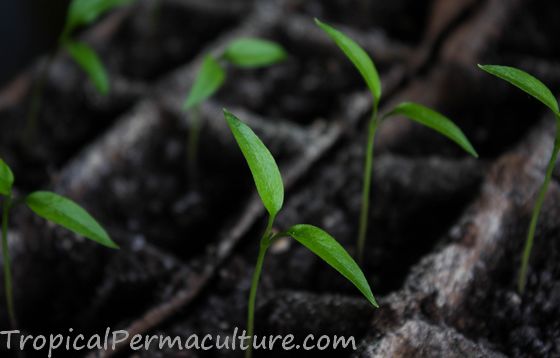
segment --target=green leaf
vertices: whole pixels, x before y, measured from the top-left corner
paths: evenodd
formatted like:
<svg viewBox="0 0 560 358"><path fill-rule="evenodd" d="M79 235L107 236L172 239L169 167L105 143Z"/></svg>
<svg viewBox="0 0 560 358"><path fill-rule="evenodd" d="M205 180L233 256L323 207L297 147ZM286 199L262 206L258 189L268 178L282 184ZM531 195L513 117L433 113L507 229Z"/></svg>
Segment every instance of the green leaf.
<svg viewBox="0 0 560 358"><path fill-rule="evenodd" d="M381 96L381 84L377 70L373 62L366 52L354 41L341 32L317 19L315 19L316 24L332 39L351 61L358 70L368 86L376 104L379 103Z"/></svg>
<svg viewBox="0 0 560 358"><path fill-rule="evenodd" d="M224 58L235 65L243 67L256 67L267 66L284 60L287 56L286 52L282 46L274 42L255 38L242 38L233 41L227 48L224 53Z"/></svg>
<svg viewBox="0 0 560 358"><path fill-rule="evenodd" d="M207 55L204 60L191 89L184 104L184 109L187 110L201 103L214 94L222 85L225 79L225 72L218 62L211 56Z"/></svg>
<svg viewBox="0 0 560 358"><path fill-rule="evenodd" d="M265 207L273 219L282 207L284 196L284 188L281 175L277 165L271 153L251 129L232 114L224 109L224 116L249 166L258 192Z"/></svg>
<svg viewBox="0 0 560 358"><path fill-rule="evenodd" d="M117 249L118 247L110 238L106 232L100 225L87 211L71 200L52 192L38 191L27 196L26 201L27 206L38 215L43 218L61 226L75 233L83 236L107 247Z"/></svg>
<svg viewBox="0 0 560 358"><path fill-rule="evenodd" d="M109 90L109 80L105 69L101 61L92 48L83 43L71 41L67 41L65 46L71 56L75 61L87 74L94 85L98 92L104 95L108 94Z"/></svg>
<svg viewBox="0 0 560 358"><path fill-rule="evenodd" d="M78 27L90 24L95 21L98 17L111 10L117 7L132 3L135 0L73 0L70 4L66 20L65 28L63 37L70 35L70 33Z"/></svg>
<svg viewBox="0 0 560 358"><path fill-rule="evenodd" d="M9 166L1 159L0 160L0 195L2 195L6 196L10 195L13 186L14 178L13 174Z"/></svg>
<svg viewBox="0 0 560 358"><path fill-rule="evenodd" d="M347 279L353 283L373 306L379 307L373 295L370 287L363 273L358 265L341 245L330 235L321 229L311 225L302 224L291 227L286 233L299 242L335 269Z"/></svg>
<svg viewBox="0 0 560 358"><path fill-rule="evenodd" d="M462 131L449 119L441 114L429 108L419 104L408 102L403 102L396 107L390 112L383 117L385 118L396 115L401 115L430 128L440 133L453 141L474 157L478 157L477 153Z"/></svg>
<svg viewBox="0 0 560 358"><path fill-rule="evenodd" d="M513 67L493 65L478 65L479 68L514 85L535 98L544 104L553 111L556 116L560 116L559 107L555 97L547 86L545 85L539 80L526 72Z"/></svg>

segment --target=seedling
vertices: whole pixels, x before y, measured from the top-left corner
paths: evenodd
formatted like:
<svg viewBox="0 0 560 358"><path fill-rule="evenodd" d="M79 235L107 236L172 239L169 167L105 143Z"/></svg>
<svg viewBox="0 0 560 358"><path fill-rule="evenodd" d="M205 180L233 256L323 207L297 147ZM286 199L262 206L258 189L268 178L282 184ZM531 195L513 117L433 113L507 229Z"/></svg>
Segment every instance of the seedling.
<svg viewBox="0 0 560 358"><path fill-rule="evenodd" d="M73 33L80 27L91 24L102 15L116 7L131 3L133 0L73 0L70 4L64 28L59 38L57 48L49 55L38 79L34 85L27 121L27 126L25 134L26 139L29 141L36 131L37 121L37 117L40 110L44 87L49 69L56 53L61 49L65 49L76 63L88 76L96 89L100 94L105 95L109 93L109 81L107 73L101 61L95 51L89 46L72 38Z"/></svg>
<svg viewBox="0 0 560 358"><path fill-rule="evenodd" d="M535 77L521 70L512 67L492 65L478 65L478 67L487 72L512 84L541 102L551 110L556 118L556 134L553 149L548 163L544 180L539 190L537 198L533 209L527 236L522 255L521 267L518 280L518 292L523 293L525 289L527 279L529 260L533 245L535 232L539 216L552 175L560 149L560 114L558 102L548 87Z"/></svg>
<svg viewBox="0 0 560 358"><path fill-rule="evenodd" d="M274 220L283 206L284 194L284 189L281 175L277 165L271 153L262 142L249 127L228 111L224 109L224 116L247 162L253 177L257 191L268 213L268 223L260 242L260 247L251 286L248 304L248 323L247 334L250 338L249 343L249 348L246 352L246 358L250 358L252 354L252 341L254 330L254 313L257 290L266 251L274 241L281 237L290 237L294 239L318 256L356 286L365 297L374 307L378 307L369 285L358 265L338 242L331 236L320 228L311 225L303 224L295 225L285 231L278 233L273 233Z"/></svg>
<svg viewBox="0 0 560 358"><path fill-rule="evenodd" d="M419 104L408 102L401 103L380 118L377 114L382 91L379 75L373 62L366 52L353 40L341 32L315 18L316 24L333 40L358 70L365 81L373 98L373 108L369 124L364 166L362 198L357 248L358 263L362 261L368 225L369 206L374 146L374 140L379 123L385 119L396 116L403 116L434 130L449 138L474 157L478 157L476 151L460 129L449 119L436 111Z"/></svg>
<svg viewBox="0 0 560 358"><path fill-rule="evenodd" d="M189 112L192 121L187 146L187 157L189 165L189 172L192 176L196 171L196 163L199 137L201 125L199 110L199 105L218 91L223 84L226 78L225 64L229 64L243 68L256 68L265 67L283 61L288 55L281 45L271 41L254 38L240 38L231 42L219 56L206 55L188 95L184 103L183 109Z"/></svg>
<svg viewBox="0 0 560 358"><path fill-rule="evenodd" d="M45 219L61 226L79 235L83 236L109 248L118 249L118 247L110 238L106 232L90 214L73 201L55 193L46 191L37 191L28 195L25 199L25 204L36 214ZM0 196L3 200L2 221L2 246L4 273L4 279L7 305L10 321L13 328L17 327L14 308L12 283L11 264L11 259L9 254L8 241L8 228L9 212L13 205L13 200L12 191L14 180L14 176L9 166L0 158Z"/></svg>

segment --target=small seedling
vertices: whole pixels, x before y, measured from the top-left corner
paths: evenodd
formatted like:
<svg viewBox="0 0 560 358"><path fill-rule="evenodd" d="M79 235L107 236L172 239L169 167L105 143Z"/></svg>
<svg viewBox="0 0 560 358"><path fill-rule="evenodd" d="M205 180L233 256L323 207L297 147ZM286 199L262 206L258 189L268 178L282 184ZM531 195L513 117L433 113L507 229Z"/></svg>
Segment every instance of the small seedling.
<svg viewBox="0 0 560 358"><path fill-rule="evenodd" d="M201 125L199 110L199 105L218 91L223 84L226 78L225 64L229 64L243 68L256 68L265 67L283 61L288 55L281 45L271 41L254 38L240 38L231 42L219 56L206 55L199 71L184 103L183 109L189 112L192 121L187 146L187 157L189 165L189 172L192 176L196 171L196 163L199 137Z"/></svg>
<svg viewBox="0 0 560 358"><path fill-rule="evenodd" d="M63 31L59 37L57 48L49 55L38 79L34 85L27 121L27 126L25 135L27 140L30 140L36 130L37 117L40 110L44 87L50 66L55 55L61 48L66 50L70 56L88 76L100 94L105 95L109 93L109 81L107 73L101 61L95 51L89 46L72 38L73 33L80 27L91 24L102 15L116 7L131 3L133 0L73 0L70 4Z"/></svg>
<svg viewBox="0 0 560 358"><path fill-rule="evenodd" d="M403 116L434 130L447 137L456 143L467 152L475 157L478 157L476 151L460 129L449 119L439 113L420 104L405 102L400 104L381 117L378 116L378 109L382 91L379 76L373 61L359 45L343 33L315 18L317 25L330 37L349 59L358 70L365 81L373 98L373 107L368 129L363 178L362 200L357 248L358 263L362 261L368 225L369 206L374 145L374 140L379 123L383 120L395 116Z"/></svg>
<svg viewBox="0 0 560 358"><path fill-rule="evenodd" d="M284 194L284 189L281 175L277 165L271 153L251 129L232 114L224 110L225 118L247 162L253 177L257 191L268 213L268 223L260 242L260 247L251 286L248 304L248 323L247 334L250 338L249 343L249 348L246 352L246 358L252 357L252 341L254 330L254 314L256 295L265 255L267 250L274 241L281 237L290 237L294 239L318 256L356 286L365 297L374 307L378 307L369 285L358 265L338 242L326 232L321 229L311 225L301 224L295 225L285 231L275 234L272 229L277 215L283 206Z"/></svg>
<svg viewBox="0 0 560 358"><path fill-rule="evenodd" d="M76 203L69 199L52 192L44 191L37 191L28 195L25 199L25 204L36 214L45 219L61 226L77 234L85 237L110 248L117 249L118 247L110 238L106 232L98 223L98 222ZM4 279L7 305L10 321L13 328L17 327L16 323L13 298L11 267L11 259L9 254L8 241L8 228L9 212L13 205L13 200L12 191L14 180L14 176L9 166L0 158L0 196L3 200L2 221L2 246L4 273Z"/></svg>
<svg viewBox="0 0 560 358"><path fill-rule="evenodd" d="M512 67L492 65L478 65L482 70L506 81L532 96L541 102L551 110L556 118L556 132L554 146L548 163L544 180L540 188L533 210L526 240L523 251L522 258L521 267L518 280L518 292L523 293L525 289L527 278L529 261L534 239L535 232L539 216L558 156L560 149L560 114L558 102L548 87L535 77L521 70Z"/></svg>

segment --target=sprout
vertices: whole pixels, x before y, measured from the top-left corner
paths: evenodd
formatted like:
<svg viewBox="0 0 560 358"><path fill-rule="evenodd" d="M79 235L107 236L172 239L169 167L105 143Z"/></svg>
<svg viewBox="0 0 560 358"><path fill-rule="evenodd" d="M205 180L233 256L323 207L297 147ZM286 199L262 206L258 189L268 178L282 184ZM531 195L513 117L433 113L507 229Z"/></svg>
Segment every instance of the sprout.
<svg viewBox="0 0 560 358"><path fill-rule="evenodd" d="M29 141L35 133L36 129L37 116L40 110L41 104L42 94L49 69L55 53L61 48L65 49L78 66L87 74L96 89L101 94L106 96L109 92L109 78L105 69L101 61L95 51L88 45L71 38L74 31L81 27L92 23L101 16L107 12L119 6L131 3L134 0L73 0L70 4L63 31L59 38L57 47L49 56L43 68L39 78L34 85L27 121L25 136Z"/></svg>
<svg viewBox="0 0 560 358"><path fill-rule="evenodd" d="M282 208L284 199L284 189L281 175L277 165L271 153L251 129L232 114L224 109L224 116L247 162L253 177L257 191L263 204L268 212L268 223L260 242L260 247L251 286L248 304L248 324L247 333L249 337L249 346L246 352L246 358L250 358L252 354L252 346L254 330L254 314L256 295L265 255L268 248L278 238L287 236L293 238L323 260L356 286L363 295L374 307L378 307L369 285L363 273L357 264L339 243L331 236L321 229L311 225L301 224L295 225L283 232L275 233L272 230L275 218Z"/></svg>
<svg viewBox="0 0 560 358"><path fill-rule="evenodd" d="M223 84L226 78L226 72L223 66L227 63L243 68L256 68L268 66L283 61L287 56L286 52L281 45L274 42L255 38L240 38L231 42L227 47L222 54L217 57L210 55L206 55L198 72L194 82L184 103L183 107L185 111L189 111L192 119L187 146L187 158L189 166L189 172L192 177L196 171L196 164L199 134L201 125L199 115L199 105L217 92Z"/></svg>
<svg viewBox="0 0 560 358"><path fill-rule="evenodd" d="M369 123L364 168L361 212L357 245L357 252L358 262L362 262L368 225L369 205L375 133L381 120L394 116L403 116L430 128L449 138L473 156L478 157L477 153L460 129L450 120L437 112L419 104L407 102L400 104L379 119L378 112L379 103L382 92L380 79L374 63L364 50L355 42L343 33L315 18L316 24L329 36L351 61L358 70L365 81L371 93L373 102L372 114Z"/></svg>
<svg viewBox="0 0 560 358"><path fill-rule="evenodd" d="M28 195L25 200L26 205L36 214L45 219L61 226L79 235L83 236L109 248L118 249L118 247L110 238L106 232L90 214L73 201L69 199L52 192L42 191L37 191ZM13 205L12 200L12 191L14 180L13 174L9 166L0 158L0 196L3 200L2 221L2 247L4 270L4 278L6 298L9 317L13 327L16 327L16 323L14 306L11 267L11 259L9 254L8 241L8 226L9 212Z"/></svg>
<svg viewBox="0 0 560 358"><path fill-rule="evenodd" d="M548 87L539 80L531 75L521 70L512 67L491 65L477 65L483 70L514 85L535 98L541 102L551 110L556 118L556 132L554 146L548 163L544 180L540 188L533 210L525 244L523 250L521 266L518 281L518 292L523 293L526 285L529 260L532 249L537 222L552 175L560 149L560 114L558 102Z"/></svg>

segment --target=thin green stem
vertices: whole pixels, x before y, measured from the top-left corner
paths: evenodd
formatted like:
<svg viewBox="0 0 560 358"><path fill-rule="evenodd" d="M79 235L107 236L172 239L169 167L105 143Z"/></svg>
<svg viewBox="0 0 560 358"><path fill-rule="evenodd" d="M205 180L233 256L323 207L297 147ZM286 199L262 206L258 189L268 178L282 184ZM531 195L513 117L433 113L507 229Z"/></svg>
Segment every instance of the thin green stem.
<svg viewBox="0 0 560 358"><path fill-rule="evenodd" d="M43 93L49 70L56 54L56 50L50 53L42 67L41 71L37 80L34 82L31 96L31 100L29 110L27 116L26 126L23 135L24 142L26 145L30 145L36 135L38 124L38 116L42 105Z"/></svg>
<svg viewBox="0 0 560 358"><path fill-rule="evenodd" d="M253 275L249 298L248 305L247 337L249 335L249 346L245 353L245 358L252 358L254 327L254 317L256 296L265 256L267 250L270 245L271 232L274 219L274 217L269 217L268 223L260 242L260 247L255 268Z"/></svg>
<svg viewBox="0 0 560 358"><path fill-rule="evenodd" d="M541 186L533 210L528 232L523 252L521 268L518 280L518 291L522 294L525 289L527 280L529 260L533 245L536 228L539 216L552 175L552 173L556 163L560 149L560 125L558 125L554 147L549 161L547 167L544 181Z"/></svg>
<svg viewBox="0 0 560 358"><path fill-rule="evenodd" d="M376 131L378 126L377 103L374 103L374 106L371 118L369 124L367 143L365 157L364 168L363 183L362 198L357 248L357 258L359 263L363 262L363 257L368 224L370 194L373 159L374 151L374 142Z"/></svg>
<svg viewBox="0 0 560 358"><path fill-rule="evenodd" d="M14 307L13 296L12 276L11 269L11 259L9 254L8 241L8 218L12 200L11 195L4 197L2 215L2 251L3 255L4 277L5 290L7 305L11 325L14 330L17 326Z"/></svg>
<svg viewBox="0 0 560 358"><path fill-rule="evenodd" d="M200 111L198 105L188 112L191 118L191 124L188 132L187 147L187 157L188 173L189 179L192 185L196 187L197 181L197 176L198 166L197 162L198 158L198 151L201 127L202 127L202 122L200 116Z"/></svg>

